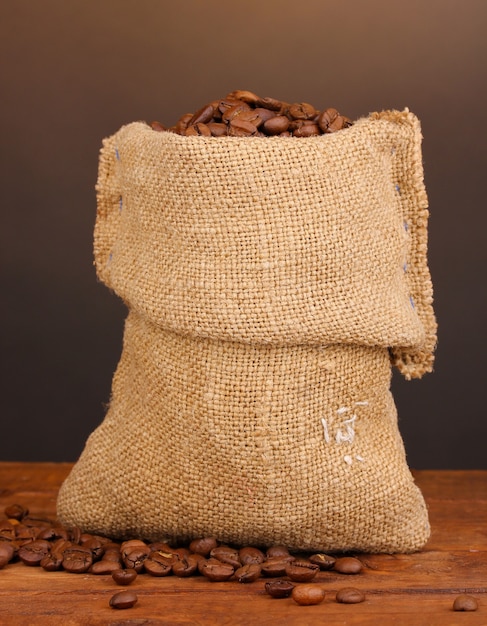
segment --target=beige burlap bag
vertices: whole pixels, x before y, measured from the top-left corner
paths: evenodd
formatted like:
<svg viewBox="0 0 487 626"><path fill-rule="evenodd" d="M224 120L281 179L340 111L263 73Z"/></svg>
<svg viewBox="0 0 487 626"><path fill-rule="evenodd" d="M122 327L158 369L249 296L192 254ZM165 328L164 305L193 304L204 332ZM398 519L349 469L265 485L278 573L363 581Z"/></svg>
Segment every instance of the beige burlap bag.
<svg viewBox="0 0 487 626"><path fill-rule="evenodd" d="M427 265L427 200L423 180L420 124L409 111L375 113L338 133L310 138L204 138L155 132L143 123L128 124L104 142L100 158L95 250L97 275L126 302L128 309L122 355L114 377L108 414L93 434L58 495L58 516L66 524L77 524L88 531L122 537L167 538L175 542L209 534L236 544L267 545L280 542L296 549L407 552L422 548L430 533L425 503L408 469L390 388L391 362L409 379L431 370L436 337L431 281Z"/></svg>

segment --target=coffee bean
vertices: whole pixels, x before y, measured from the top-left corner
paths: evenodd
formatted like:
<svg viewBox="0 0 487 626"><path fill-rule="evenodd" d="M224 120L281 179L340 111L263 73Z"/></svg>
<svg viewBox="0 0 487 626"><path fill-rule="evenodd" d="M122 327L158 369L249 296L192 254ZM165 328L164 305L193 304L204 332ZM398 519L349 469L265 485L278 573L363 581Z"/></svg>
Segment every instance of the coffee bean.
<svg viewBox="0 0 487 626"><path fill-rule="evenodd" d="M211 559L198 562L198 571L205 576L209 580L215 582L221 582L227 580L233 576L235 569L231 564L222 562L216 559Z"/></svg>
<svg viewBox="0 0 487 626"><path fill-rule="evenodd" d="M63 554L59 552L50 552L39 562L40 566L46 571L58 571L62 569L63 558Z"/></svg>
<svg viewBox="0 0 487 626"><path fill-rule="evenodd" d="M341 557L336 560L333 566L334 570L340 573L350 575L358 574L362 571L363 567L361 561L354 557Z"/></svg>
<svg viewBox="0 0 487 626"><path fill-rule="evenodd" d="M235 568L241 567L238 550L234 549L228 546L222 545L215 548L210 552L210 556L217 559L223 563L227 563L231 565Z"/></svg>
<svg viewBox="0 0 487 626"><path fill-rule="evenodd" d="M453 604L453 611L476 611L478 608L478 603L475 597L465 594L463 594L456 597Z"/></svg>
<svg viewBox="0 0 487 626"><path fill-rule="evenodd" d="M204 538L199 538L194 540L190 542L189 548L192 552L206 556L210 555L211 550L215 549L218 545L217 540L213 537L206 537Z"/></svg>
<svg viewBox="0 0 487 626"><path fill-rule="evenodd" d="M135 569L115 569L111 572L111 576L115 583L123 586L131 584L137 577L137 573Z"/></svg>
<svg viewBox="0 0 487 626"><path fill-rule="evenodd" d="M206 125L210 131L211 135L215 137L220 137L227 134L227 125L223 123L215 122L210 122Z"/></svg>
<svg viewBox="0 0 487 626"><path fill-rule="evenodd" d="M271 577L278 577L287 575L286 569L289 563L295 560L295 557L290 555L286 556L278 557L273 557L265 561L262 565L261 571L264 576Z"/></svg>
<svg viewBox="0 0 487 626"><path fill-rule="evenodd" d="M42 560L50 551L50 546L48 542L44 540L36 540L25 544L19 550L18 555L21 561L26 565L31 566L38 566Z"/></svg>
<svg viewBox="0 0 487 626"><path fill-rule="evenodd" d="M266 554L267 558L280 557L284 556L285 557L289 556L289 551L287 547L282 545L275 545L270 547L266 550Z"/></svg>
<svg viewBox="0 0 487 626"><path fill-rule="evenodd" d="M93 562L91 551L80 546L73 546L66 549L63 554L63 560L62 565L65 570L72 573L84 573L90 568Z"/></svg>
<svg viewBox="0 0 487 626"><path fill-rule="evenodd" d="M274 111L280 111L284 109L286 105L282 102L276 99L269 97L265 97L259 99L257 103L260 107L268 109Z"/></svg>
<svg viewBox="0 0 487 626"><path fill-rule="evenodd" d="M301 126L295 129L292 134L295 137L308 137L320 135L320 131L318 125L314 123L306 123Z"/></svg>
<svg viewBox="0 0 487 626"><path fill-rule="evenodd" d="M2 541L0 541L0 559L4 559L5 560L5 564L12 560L15 554L15 550L13 546L12 546L10 542Z"/></svg>
<svg viewBox="0 0 487 626"><path fill-rule="evenodd" d="M167 130L161 123L157 121L153 121L150 125L153 130L160 132Z"/></svg>
<svg viewBox="0 0 487 626"><path fill-rule="evenodd" d="M321 570L328 570L332 568L336 560L335 558L326 554L322 553L316 553L309 557L310 562L318 565Z"/></svg>
<svg viewBox="0 0 487 626"><path fill-rule="evenodd" d="M109 604L112 608L117 609L125 609L132 608L136 603L138 599L137 595L131 591L122 591L113 595L110 599Z"/></svg>
<svg viewBox="0 0 487 626"><path fill-rule="evenodd" d="M297 103L293 104L288 108L288 112L291 118L296 119L310 120L316 117L317 113L316 109L310 104L302 102L304 103Z"/></svg>
<svg viewBox="0 0 487 626"><path fill-rule="evenodd" d="M29 510L21 505L19 504L12 504L5 507L4 512L5 516L8 518L19 520L19 521L29 514Z"/></svg>
<svg viewBox="0 0 487 626"><path fill-rule="evenodd" d="M240 100L246 103L255 105L259 101L259 97L254 93L249 91L241 90L236 90L229 93L226 97L230 99Z"/></svg>
<svg viewBox="0 0 487 626"><path fill-rule="evenodd" d="M336 600L338 603L349 604L354 604L363 602L365 599L365 595L359 590L355 588L349 587L347 588L343 588L338 591L336 595Z"/></svg>
<svg viewBox="0 0 487 626"><path fill-rule="evenodd" d="M290 596L295 586L294 584L288 581L282 580L277 580L273 581L265 582L265 589L268 594L275 598L285 598Z"/></svg>
<svg viewBox="0 0 487 626"><path fill-rule="evenodd" d="M238 116L230 121L228 129L228 135L235 137L248 137L257 134L257 127L249 121L241 120Z"/></svg>
<svg viewBox="0 0 487 626"><path fill-rule="evenodd" d="M203 123L205 124L210 121L213 117L214 113L214 108L212 104L207 104L197 111L189 120L187 125L191 126L195 125L199 123Z"/></svg>
<svg viewBox="0 0 487 626"><path fill-rule="evenodd" d="M259 578L261 574L261 567L259 563L251 562L253 563L248 563L239 568L235 572L235 577L238 582L243 583L248 583L253 582Z"/></svg>
<svg viewBox="0 0 487 626"><path fill-rule="evenodd" d="M228 123L245 112L249 112L250 108L248 104L242 102L234 106L227 108L222 114L222 121L228 124Z"/></svg>
<svg viewBox="0 0 487 626"><path fill-rule="evenodd" d="M198 568L198 563L200 559L197 557L204 558L202 555L190 554L183 556L174 562L172 566L172 570L174 575L180 577L188 577L193 575L197 572Z"/></svg>
<svg viewBox="0 0 487 626"><path fill-rule="evenodd" d="M296 560L292 562L287 564L285 571L287 576L294 582L308 582L312 580L316 575L319 570L319 566L308 561Z"/></svg>
<svg viewBox="0 0 487 626"><path fill-rule="evenodd" d="M162 556L156 552L149 555L143 562L143 567L144 571L153 576L160 577L169 575L172 571L172 565L173 561L172 557L168 559Z"/></svg>
<svg viewBox="0 0 487 626"><path fill-rule="evenodd" d="M109 560L103 559L94 563L93 563L89 570L90 573L97 575L106 575L110 574L114 571L119 570L121 565L119 562ZM135 570L129 570L135 573Z"/></svg>
<svg viewBox="0 0 487 626"><path fill-rule="evenodd" d="M320 587L316 585L300 585L295 587L292 591L292 597L295 602L300 605L315 605L320 603L324 600L325 596L325 591Z"/></svg>
<svg viewBox="0 0 487 626"><path fill-rule="evenodd" d="M277 135L287 131L289 127L290 121L287 117L282 115L278 115L267 120L263 124L263 129L266 134L271 135Z"/></svg>
<svg viewBox="0 0 487 626"><path fill-rule="evenodd" d="M265 560L265 556L263 552L257 548L253 547L244 547L239 550L238 555L240 562L244 565L253 563L262 564Z"/></svg>

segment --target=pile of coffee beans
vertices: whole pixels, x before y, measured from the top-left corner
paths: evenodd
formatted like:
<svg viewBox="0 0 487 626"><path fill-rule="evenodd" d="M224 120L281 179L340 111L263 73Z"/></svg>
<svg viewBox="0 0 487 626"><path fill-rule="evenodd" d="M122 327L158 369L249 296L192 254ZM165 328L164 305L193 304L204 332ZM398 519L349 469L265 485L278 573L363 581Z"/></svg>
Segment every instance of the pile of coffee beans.
<svg viewBox="0 0 487 626"><path fill-rule="evenodd" d="M325 591L318 585L311 583L320 571L330 570L344 575L359 574L363 569L361 560L350 556L334 556L322 553L310 554L292 554L286 546L276 545L264 549L251 546L235 547L224 544L211 537L198 538L186 545L175 547L165 542L148 542L138 539L115 541L107 537L85 533L77 527L67 528L50 519L30 516L28 510L17 503L5 508L5 519L0 520L0 570L10 562L19 561L27 566L37 566L49 572L57 571L110 576L117 585L128 586L141 574L158 577L171 575L182 577L201 575L214 582L231 581L245 584L266 578L265 591L273 598L292 597L297 604L315 604L323 600ZM110 600L110 607L118 609L130 608L137 603L137 595L129 590L116 593ZM360 591L354 590L355 595L349 593L350 602L364 601Z"/></svg>
<svg viewBox="0 0 487 626"><path fill-rule="evenodd" d="M245 584L264 579L264 590L273 598L292 598L299 606L323 603L325 591L316 580L318 572L329 571L348 576L363 573L363 564L357 557L319 553L292 554L286 546L276 545L265 548L251 546L235 547L224 544L211 537L198 538L186 545L175 547L165 542L148 542L138 539L115 541L107 537L85 533L77 527L67 528L50 519L30 516L27 508L17 504L5 507L5 518L0 521L0 569L17 560L28 566L38 566L48 572L63 570L67 572L110 576L116 584L125 587L133 583L139 575L161 577L172 575L179 577L202 575L212 582L231 581ZM138 601L137 595L128 589L113 594L108 604L115 609L132 608ZM343 587L336 592L335 601L344 604L355 604L365 601L364 592L352 587ZM462 594L456 598L452 608L456 611L475 611L479 605L474 597Z"/></svg>
<svg viewBox="0 0 487 626"><path fill-rule="evenodd" d="M309 137L339 131L352 125L352 121L332 107L321 110L306 102L290 103L268 97L261 97L252 92L243 90L236 90L227 94L224 98L215 100L203 106L194 113L188 113L180 117L174 126L166 127L156 120L149 125L156 131L168 131L187 136L208 136L219 137L223 136L244 137L254 136L263 137L275 136L286 137Z"/></svg>

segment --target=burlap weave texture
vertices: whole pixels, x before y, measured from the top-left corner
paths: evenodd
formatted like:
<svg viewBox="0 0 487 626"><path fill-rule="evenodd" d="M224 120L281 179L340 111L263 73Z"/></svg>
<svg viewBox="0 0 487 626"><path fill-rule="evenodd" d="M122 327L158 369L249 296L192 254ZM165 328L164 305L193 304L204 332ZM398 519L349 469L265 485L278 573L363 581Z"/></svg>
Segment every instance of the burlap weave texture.
<svg viewBox="0 0 487 626"><path fill-rule="evenodd" d="M114 378L109 410L60 491L57 513L64 522L112 535L180 539L212 534L227 542L265 544L278 542L300 549L388 551L412 551L424 546L429 530L426 508L407 466L390 389L391 360L409 378L431 370L436 336L431 283L426 258L428 212L422 174L420 122L407 111L374 114L333 135L314 138L193 138L155 132L142 123L129 124L105 141L100 158L95 255L98 276L128 304L123 353Z"/></svg>

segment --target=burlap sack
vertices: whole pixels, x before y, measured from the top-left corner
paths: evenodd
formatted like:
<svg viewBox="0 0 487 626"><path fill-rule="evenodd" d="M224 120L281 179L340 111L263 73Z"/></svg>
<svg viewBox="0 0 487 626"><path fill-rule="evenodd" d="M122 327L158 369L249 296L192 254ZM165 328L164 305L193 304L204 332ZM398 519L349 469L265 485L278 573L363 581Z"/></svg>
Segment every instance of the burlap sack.
<svg viewBox="0 0 487 626"><path fill-rule="evenodd" d="M96 429L58 495L58 515L65 524L77 524L88 531L122 537L165 538L176 541L207 535L238 544L267 545L277 543L308 550L414 551L422 547L430 535L425 503L408 469L390 388L391 362L409 379L431 370L436 337L430 276L427 265L427 200L423 182L420 125L408 110L373 114L334 134L311 138L204 138L154 132L145 123L130 123L104 142L100 158L95 250L97 275L126 302L128 309L122 355L113 380L111 403L103 423Z"/></svg>

